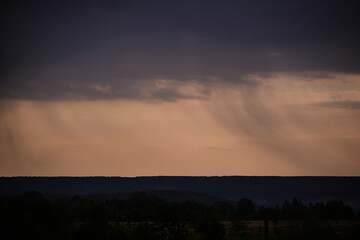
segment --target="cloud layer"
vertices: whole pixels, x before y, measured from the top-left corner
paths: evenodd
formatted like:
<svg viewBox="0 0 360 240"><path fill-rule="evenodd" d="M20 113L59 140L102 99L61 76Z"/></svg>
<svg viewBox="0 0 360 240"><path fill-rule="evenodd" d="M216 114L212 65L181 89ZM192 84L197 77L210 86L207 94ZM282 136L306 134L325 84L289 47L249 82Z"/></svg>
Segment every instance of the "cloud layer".
<svg viewBox="0 0 360 240"><path fill-rule="evenodd" d="M1 175L116 175L125 176L150 175L359 175L360 112L356 105L360 100L360 79L359 75L324 72L308 72L288 73L278 72L269 74L252 74L243 76L243 84L213 80L211 84L168 80L158 80L155 84L145 85L138 91L143 93L143 99L119 100L36 101L30 100L1 100L1 107ZM111 87L101 86L92 86L98 91L105 92L111 91ZM155 99L152 94L163 94L160 101ZM174 99L175 93L180 94L181 98Z"/></svg>
<svg viewBox="0 0 360 240"><path fill-rule="evenodd" d="M0 175L193 175L359 175L360 103L360 15L357 1L304 0L300 1L268 0L223 1L203 0L187 1L143 0L115 1L111 0L47 1L21 1L9 1L0 9L1 27L0 50Z"/></svg>
<svg viewBox="0 0 360 240"><path fill-rule="evenodd" d="M356 1L349 1L342 3L335 1L265 1L183 1L179 2L169 1L104 1L92 0L90 1L24 1L8 2L1 10L2 21L1 56L1 71L0 94L1 98L44 100L89 99L144 99L143 93L136 91L143 85L150 85L161 79L185 82L190 81L208 82L210 76L226 82L242 82L243 74L280 71L290 72L299 71L314 71L359 73L360 52L358 45L360 41L358 5ZM168 100L192 97L187 95L183 96L177 92L162 91L153 93L152 98Z"/></svg>

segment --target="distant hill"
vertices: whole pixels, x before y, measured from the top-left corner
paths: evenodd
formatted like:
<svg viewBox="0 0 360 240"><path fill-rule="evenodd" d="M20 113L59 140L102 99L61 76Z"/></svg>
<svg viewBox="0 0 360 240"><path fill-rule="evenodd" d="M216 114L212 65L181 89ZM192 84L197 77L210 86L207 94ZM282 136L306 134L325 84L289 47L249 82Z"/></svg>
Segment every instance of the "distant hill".
<svg viewBox="0 0 360 240"><path fill-rule="evenodd" d="M161 176L157 177L136 177L132 178L124 177L0 177L0 195L5 195L20 194L26 191L36 191L53 196L91 195L100 198L125 197L130 193L136 191L144 191L172 201L182 201L187 199L209 203L219 200L225 200L234 202L244 197L250 198L259 205L273 205L296 197L305 202L309 202L334 200L341 200L350 205L356 209L360 209L360 177L259 177L237 176L213 177L188 177Z"/></svg>
<svg viewBox="0 0 360 240"><path fill-rule="evenodd" d="M162 190L155 190L151 191L143 191L149 196L154 195L162 199L165 199L171 202L183 202L187 200L209 204L216 203L214 202L220 201L231 202L226 199L221 198L212 196L203 193L184 191ZM132 192L127 192L123 193L118 193L96 194L89 194L81 195L81 197L85 197L99 199L113 199L111 198L125 199L129 197L134 193Z"/></svg>

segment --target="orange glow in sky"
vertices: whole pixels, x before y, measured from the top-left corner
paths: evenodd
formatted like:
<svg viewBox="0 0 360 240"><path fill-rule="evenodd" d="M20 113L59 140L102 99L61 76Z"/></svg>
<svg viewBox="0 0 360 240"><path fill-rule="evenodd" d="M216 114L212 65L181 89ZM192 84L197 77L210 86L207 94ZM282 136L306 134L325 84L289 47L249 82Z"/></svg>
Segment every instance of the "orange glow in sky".
<svg viewBox="0 0 360 240"><path fill-rule="evenodd" d="M95 175L118 176L173 175L360 175L360 112L357 104L360 100L360 75L329 73L329 78L308 79L313 73L302 74L275 73L270 76L248 75L249 85L222 84L215 81L209 85L193 82L180 82L169 80L157 80L152 86L142 86L145 94L150 88L171 90L198 97L173 101L117 99L105 100L59 100L45 101L23 100L1 100L0 145L0 176L26 176L30 175L49 176L90 176ZM90 86L100 91L111 91L111 86Z"/></svg>

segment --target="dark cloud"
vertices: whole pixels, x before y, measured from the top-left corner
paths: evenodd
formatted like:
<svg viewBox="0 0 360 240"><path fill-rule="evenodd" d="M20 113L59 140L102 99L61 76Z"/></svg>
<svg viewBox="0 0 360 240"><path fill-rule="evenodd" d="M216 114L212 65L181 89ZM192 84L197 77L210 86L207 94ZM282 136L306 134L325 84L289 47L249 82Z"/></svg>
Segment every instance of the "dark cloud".
<svg viewBox="0 0 360 240"><path fill-rule="evenodd" d="M316 104L318 106L324 107L337 108L342 108L356 110L360 110L360 101L327 101L329 102L325 102Z"/></svg>
<svg viewBox="0 0 360 240"><path fill-rule="evenodd" d="M145 81L152 81L161 78L183 81L193 80L193 76L213 76L225 81L243 83L240 75L257 72L288 71L328 71L359 72L360 52L359 44L360 40L360 19L357 1L290 1L278 0L269 2L264 0L253 1L147 1L143 0L127 1L101 0L79 1L11 1L1 9L1 72L0 95L4 98L49 99L67 99L77 95L87 98L139 98L138 94L132 90L138 88ZM111 94L99 93L88 88L95 84L117 88ZM154 98L175 99L177 94L175 90L172 97L168 94L154 94ZM200 77L196 81L208 81L208 79Z"/></svg>
<svg viewBox="0 0 360 240"><path fill-rule="evenodd" d="M177 90L169 89L158 89L151 92L149 97L151 98L149 99L160 99L164 101L175 101L181 99L200 99L201 97L189 94L184 94Z"/></svg>

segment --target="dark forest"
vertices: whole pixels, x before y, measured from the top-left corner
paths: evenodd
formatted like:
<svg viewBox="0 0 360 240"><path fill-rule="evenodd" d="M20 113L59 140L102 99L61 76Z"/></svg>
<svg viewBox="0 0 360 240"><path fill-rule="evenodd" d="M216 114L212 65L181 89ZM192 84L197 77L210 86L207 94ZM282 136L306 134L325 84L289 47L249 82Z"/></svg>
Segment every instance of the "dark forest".
<svg viewBox="0 0 360 240"><path fill-rule="evenodd" d="M0 201L1 215L0 239L94 239L155 240L170 239L174 240L199 239L219 240L226 239L360 239L360 213L355 211L349 206L340 201L317 202L305 204L300 200L295 198L290 201L286 201L273 207L256 205L251 199L245 198L240 199L235 203L220 201L210 204L206 204L194 201L172 202L144 192L135 192L126 199L100 199L86 198L76 195L71 198L50 200L45 198L40 192L31 191L20 195L3 197Z"/></svg>

